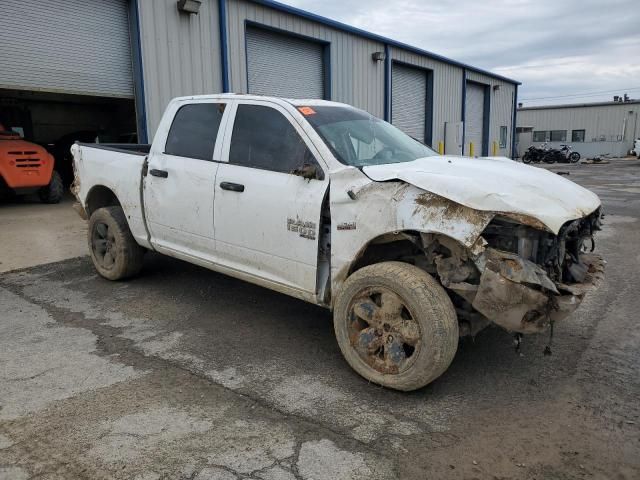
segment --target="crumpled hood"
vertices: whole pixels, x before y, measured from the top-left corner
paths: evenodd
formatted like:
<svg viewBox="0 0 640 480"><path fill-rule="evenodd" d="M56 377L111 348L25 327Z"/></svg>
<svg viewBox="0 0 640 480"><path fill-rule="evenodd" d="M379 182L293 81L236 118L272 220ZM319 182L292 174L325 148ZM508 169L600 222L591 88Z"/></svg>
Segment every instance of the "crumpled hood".
<svg viewBox="0 0 640 480"><path fill-rule="evenodd" d="M451 156L432 156L409 162L364 167L363 171L371 180L384 181L398 179L476 210L523 214L537 219L557 234L562 225L568 221L586 216L598 208L601 203L599 197L592 192L557 174L547 170L518 163L504 157L475 158Z"/></svg>

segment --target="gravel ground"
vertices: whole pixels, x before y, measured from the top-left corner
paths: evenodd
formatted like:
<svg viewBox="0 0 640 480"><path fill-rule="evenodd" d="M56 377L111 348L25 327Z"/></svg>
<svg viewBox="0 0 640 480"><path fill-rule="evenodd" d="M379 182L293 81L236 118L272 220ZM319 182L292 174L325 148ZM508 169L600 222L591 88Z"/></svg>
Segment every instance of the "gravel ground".
<svg viewBox="0 0 640 480"><path fill-rule="evenodd" d="M371 385L351 371L341 356L333 336L330 314L323 309L169 258L148 254L142 276L126 282L109 282L97 276L87 256L0 274L0 479L132 478L137 479L388 479L397 478L584 479L640 479L640 333L638 329L640 245L640 161L616 160L607 165L555 165L548 168L570 172L568 178L597 191L607 211L605 230L597 237L597 250L607 258L607 279L570 319L556 327L551 356L542 355L549 336L528 336L517 354L510 335L494 327L461 344L451 368L435 383L415 393L399 393Z"/></svg>

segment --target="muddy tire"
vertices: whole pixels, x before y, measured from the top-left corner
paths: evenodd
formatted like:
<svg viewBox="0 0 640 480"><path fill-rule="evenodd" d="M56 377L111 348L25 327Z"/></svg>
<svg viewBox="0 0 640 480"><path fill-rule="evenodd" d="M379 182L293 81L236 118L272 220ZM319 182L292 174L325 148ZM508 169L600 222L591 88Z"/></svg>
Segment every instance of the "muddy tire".
<svg viewBox="0 0 640 480"><path fill-rule="evenodd" d="M449 367L457 351L458 339L458 322L452 302L441 285L431 276L415 266L399 262L384 262L359 269L346 280L334 306L334 328L339 346L346 360L354 370L369 381L390 388L405 391L419 389L436 379Z"/></svg>
<svg viewBox="0 0 640 480"><path fill-rule="evenodd" d="M56 204L60 202L63 196L64 192L64 188L62 180L58 172L54 170L50 181L48 185L41 188L38 192L40 200L44 203L49 204Z"/></svg>
<svg viewBox="0 0 640 480"><path fill-rule="evenodd" d="M116 206L97 209L90 217L88 228L88 245L93 264L100 275L110 280L118 280L130 277L139 273L142 267L144 248L137 244L132 235L128 226L125 215L121 207Z"/></svg>

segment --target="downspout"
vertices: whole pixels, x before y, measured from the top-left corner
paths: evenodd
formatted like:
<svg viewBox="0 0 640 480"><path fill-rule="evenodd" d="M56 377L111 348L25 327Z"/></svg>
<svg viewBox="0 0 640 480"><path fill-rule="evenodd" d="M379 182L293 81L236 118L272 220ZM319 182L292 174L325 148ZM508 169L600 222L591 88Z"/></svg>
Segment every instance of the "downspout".
<svg viewBox="0 0 640 480"><path fill-rule="evenodd" d="M228 55L227 32L226 0L218 0L218 6L219 28L221 48L221 67L222 87L223 93L227 93L230 91L229 86Z"/></svg>
<svg viewBox="0 0 640 480"><path fill-rule="evenodd" d="M391 50L388 44L385 44L384 47L385 58L384 69L384 121L391 122L391 97L390 93L391 87Z"/></svg>
<svg viewBox="0 0 640 480"><path fill-rule="evenodd" d="M138 136L138 142L144 144L148 143L148 136L146 110L146 101L144 85L144 78L141 45L139 10L138 0L131 0L129 4L129 13L130 35L132 55L132 66L134 81L134 99L136 114L136 124Z"/></svg>
<svg viewBox="0 0 640 480"><path fill-rule="evenodd" d="M466 127L465 123L466 109L466 91L467 73L465 68L463 68L462 83L462 104L461 111L462 133L462 151L461 153L463 157L465 153L465 133Z"/></svg>
<svg viewBox="0 0 640 480"><path fill-rule="evenodd" d="M489 144L491 140L491 105L493 98L492 88L491 85L487 85L484 87L485 97L484 95L483 116L483 142L481 156L489 156Z"/></svg>
<svg viewBox="0 0 640 480"><path fill-rule="evenodd" d="M514 161L516 158L516 133L517 111L517 104L518 88L518 84L514 85L513 104L513 108L512 131L512 140L511 157Z"/></svg>

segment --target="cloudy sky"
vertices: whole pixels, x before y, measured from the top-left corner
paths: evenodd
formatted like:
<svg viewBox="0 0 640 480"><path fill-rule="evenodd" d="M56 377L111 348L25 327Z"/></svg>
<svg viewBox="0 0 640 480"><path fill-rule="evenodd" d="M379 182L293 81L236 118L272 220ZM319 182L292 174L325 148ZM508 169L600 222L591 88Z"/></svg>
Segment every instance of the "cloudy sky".
<svg viewBox="0 0 640 480"><path fill-rule="evenodd" d="M288 4L482 68L523 82L518 98L527 105L600 101L611 99L613 95L628 92L631 97L640 99L640 2L635 0L436 0L428 2L417 0L281 0Z"/></svg>

